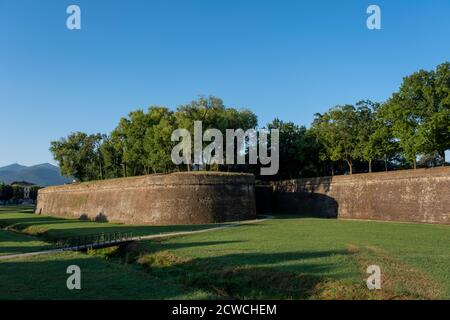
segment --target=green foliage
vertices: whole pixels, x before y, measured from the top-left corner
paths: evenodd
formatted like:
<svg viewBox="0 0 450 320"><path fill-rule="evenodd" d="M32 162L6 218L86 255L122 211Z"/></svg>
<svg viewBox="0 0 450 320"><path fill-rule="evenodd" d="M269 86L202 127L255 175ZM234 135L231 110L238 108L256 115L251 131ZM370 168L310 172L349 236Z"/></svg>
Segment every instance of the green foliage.
<svg viewBox="0 0 450 320"><path fill-rule="evenodd" d="M161 172L168 173L175 166L171 160L171 151L174 145L174 144L171 140L171 134L176 128L174 113L170 111L166 108L154 107L149 109L149 116L154 124L147 129L144 139L144 148L146 156L146 161L147 167L152 168L154 173Z"/></svg>
<svg viewBox="0 0 450 320"><path fill-rule="evenodd" d="M8 202L9 201L17 202L18 200L22 200L24 197L24 188L20 186L16 185L11 186L11 185L0 183L0 201ZM41 188L38 186L30 186L29 199L30 199L34 201L37 199L38 190Z"/></svg>
<svg viewBox="0 0 450 320"><path fill-rule="evenodd" d="M0 200L3 201L7 201L13 198L14 193L13 192L13 187L9 185L1 183L0 186Z"/></svg>
<svg viewBox="0 0 450 320"><path fill-rule="evenodd" d="M382 105L366 99L353 105L336 106L321 114L317 113L310 129L277 119L267 125L269 129L280 128L280 165L279 178L292 178L327 173L323 169L330 164L347 164L349 173L362 163L368 163L368 171L372 172L372 164L384 162L385 171L392 164L403 168L406 160L416 168L416 161L420 156L422 165L445 164L445 151L450 149L450 62L445 62L432 71L421 70L405 78L399 90ZM251 110L226 107L221 99L213 96L202 97L179 107L174 112L164 107L152 106L146 111L138 109L122 119L110 135L75 133L52 143L50 149L59 164L62 174L83 181L186 170L191 171L191 165L176 167L171 160L171 153L174 143L170 140L172 132L178 128L184 128L194 134L194 121L202 121L203 131L214 127L224 133L229 129L247 129L257 128L257 117ZM204 162L204 169L209 170L257 172L257 166L243 165L214 165ZM205 141L203 147L210 143Z"/></svg>
<svg viewBox="0 0 450 320"><path fill-rule="evenodd" d="M179 106L175 114L176 122L177 127L187 129L191 134L192 142L194 131L194 121L202 121L202 127L204 131L213 128L220 130L224 135L227 129L241 129L245 131L249 129L254 129L257 125L257 116L251 111L247 109L236 110L236 108L226 107L221 99L211 96L207 98L201 97L188 104ZM247 167L238 165L221 165L214 168L229 171L236 171L236 169L241 169L238 171L246 171ZM210 163L206 163L206 169L210 169ZM204 147L210 142L205 142L203 146ZM224 147L223 151L225 156L226 151Z"/></svg>
<svg viewBox="0 0 450 320"><path fill-rule="evenodd" d="M280 169L277 175L281 178L289 178L291 179L300 176L317 176L321 169L319 156L320 150L320 146L317 142L313 134L303 126L296 125L292 122L284 122L278 119L275 119L266 126L269 130L274 129L278 129L280 138L279 145Z"/></svg>
<svg viewBox="0 0 450 320"><path fill-rule="evenodd" d="M360 145L363 140L362 134L361 117L364 114L351 105L345 105L343 106L337 106L331 109L327 112L323 114L316 114L312 127L314 132L325 148L325 154L322 154L322 158L334 161L342 160L347 162L351 175L353 167L353 161L361 157L363 147Z"/></svg>
<svg viewBox="0 0 450 320"><path fill-rule="evenodd" d="M435 70L429 71L421 70L405 78L398 92L394 93L390 99L382 106L381 114L384 119L392 125L393 134L398 140L406 159L410 161L415 167L417 157L422 154L437 152L445 162L445 150L450 150L450 63L446 62L438 66Z"/></svg>
<svg viewBox="0 0 450 320"><path fill-rule="evenodd" d="M222 100L213 96L205 98L201 97L186 105L179 106L175 113L164 107L154 106L150 107L147 112L140 110L132 111L126 118L122 118L116 128L108 135L95 134L89 135L79 132L71 134L67 137L51 143L51 151L55 159L60 164L62 175L74 177L80 181L86 181L109 178L133 176L154 173L165 173L177 170L183 170L183 168L176 168L171 160L171 152L174 144L171 140L171 133L178 128L186 128L193 134L194 121L199 120L203 122L203 130L210 128L217 128L223 132L227 129L241 129L246 130L257 126L257 116L248 109L239 110L225 107ZM208 163L206 169L210 169ZM190 165L186 168L190 171Z"/></svg>
<svg viewBox="0 0 450 320"><path fill-rule="evenodd" d="M74 177L80 181L86 181L100 179L103 177L102 168L102 160L98 151L100 145L103 138L101 134L88 135L81 132L71 133L67 138L61 138L60 140L51 142L50 150L53 155L55 160L58 161L62 174L69 177Z"/></svg>

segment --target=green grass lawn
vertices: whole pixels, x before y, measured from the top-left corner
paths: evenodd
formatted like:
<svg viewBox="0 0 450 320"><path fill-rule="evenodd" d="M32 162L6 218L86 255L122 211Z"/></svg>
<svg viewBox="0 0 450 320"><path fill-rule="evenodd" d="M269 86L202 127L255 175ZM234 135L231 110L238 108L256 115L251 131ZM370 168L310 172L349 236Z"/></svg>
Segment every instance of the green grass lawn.
<svg viewBox="0 0 450 320"><path fill-rule="evenodd" d="M83 221L75 219L60 218L34 214L34 206L8 206L4 207L0 206L0 228L22 232L31 235L38 236L48 241L55 241L67 238L113 232L131 232L133 236L141 236L159 234L170 232L191 231L221 226L226 224L181 225L171 226L157 226L127 225L118 223Z"/></svg>
<svg viewBox="0 0 450 320"><path fill-rule="evenodd" d="M170 283L131 266L111 263L103 258L75 252L66 252L56 254L30 257L28 258L0 261L0 300L35 299L204 299L210 297L209 293L196 289L188 290L182 286L174 283ZM66 270L69 265L78 265L81 270L81 290L68 290L66 286L67 277Z"/></svg>
<svg viewBox="0 0 450 320"><path fill-rule="evenodd" d="M450 226L335 220L287 218L268 221L258 224L217 232L167 240L159 243L148 242L144 251L150 252L141 256L138 262L149 266L152 271L162 275L174 275L191 286L201 282L200 287L216 288L226 296L238 297L285 298L444 298L450 299ZM380 265L384 280L384 292L373 294L365 290L366 267L373 264ZM193 270L189 275L193 280L184 276L183 270Z"/></svg>
<svg viewBox="0 0 450 320"><path fill-rule="evenodd" d="M0 256L7 255L12 255L22 253L38 251L46 250L53 247L51 244L39 240L34 237L13 232L8 231L0 230Z"/></svg>
<svg viewBox="0 0 450 320"><path fill-rule="evenodd" d="M450 225L435 225L301 218L293 216L284 216L250 225L244 225L212 232L167 239L162 241L145 241L125 247L98 250L88 253L66 253L15 260L0 261L0 283L9 285L0 287L0 299L35 298L117 298L144 299L199 298L203 299L223 298L341 299L450 299ZM5 213L0 213L0 223L12 226L25 226L21 230L36 234L35 229L49 224L38 219L34 224L30 213ZM79 264L82 270L82 290L77 292L67 290L65 286L65 269L70 264ZM374 264L380 266L382 274L382 290L370 291L366 288L366 268ZM81 228L61 227L82 222L52 222L44 235L51 230L53 238L60 232L70 230L70 234L76 234L76 230L87 232ZM25 241L9 241L8 247L19 247L35 238ZM99 228L109 228L108 224L100 224ZM151 230L155 227L137 227ZM125 226L110 226L117 229Z"/></svg>

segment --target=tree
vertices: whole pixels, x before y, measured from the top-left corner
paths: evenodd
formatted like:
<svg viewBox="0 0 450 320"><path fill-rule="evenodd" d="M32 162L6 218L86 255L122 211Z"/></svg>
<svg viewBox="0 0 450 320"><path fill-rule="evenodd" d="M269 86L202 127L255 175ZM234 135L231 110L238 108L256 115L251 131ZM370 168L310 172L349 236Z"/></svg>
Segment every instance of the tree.
<svg viewBox="0 0 450 320"><path fill-rule="evenodd" d="M225 106L222 100L214 96L202 97L202 96L186 105L180 105L174 115L176 120L177 127L187 129L191 133L193 142L194 125L194 121L202 121L202 125L203 131L214 128L219 130L223 133L225 133L227 129L241 129L245 131L249 129L256 128L257 124L257 118L254 113L247 109L238 110L234 108ZM210 163L204 163L207 170L210 167ZM226 169L230 171L230 165L225 165ZM190 170L190 165L187 165L187 169ZM209 142L204 142L205 147ZM220 168L220 166L216 166L216 170ZM225 147L223 151L225 155Z"/></svg>
<svg viewBox="0 0 450 320"><path fill-rule="evenodd" d="M413 163L413 167L416 168L417 157L422 154L430 154L437 152L445 163L445 150L450 149L450 100L449 96L450 88L450 63L446 62L438 66L435 71L429 71L421 70L411 75L404 78L399 90L383 105L381 113L384 118L392 124L393 134L398 140L406 159Z"/></svg>
<svg viewBox="0 0 450 320"><path fill-rule="evenodd" d="M437 152L441 158L442 165L445 165L445 151L450 149L450 62L446 62L436 67L436 70L431 72L431 76L433 80L431 89L427 89L433 92L433 102L430 106L430 110L427 112L424 125L428 138L427 145L428 147L426 151L430 153Z"/></svg>
<svg viewBox="0 0 450 320"><path fill-rule="evenodd" d="M392 129L390 125L381 118L377 114L375 117L374 130L370 136L368 141L367 148L371 151L368 151L374 159L382 159L384 162L385 171L388 171L388 162L397 154L398 150L398 144L394 138L392 133Z"/></svg>
<svg viewBox="0 0 450 320"><path fill-rule="evenodd" d="M331 109L327 112L323 114L316 114L312 126L313 131L325 148L325 154L322 154L322 158L334 161L342 160L346 162L349 168L349 173L353 174L353 164L354 160L359 158L359 140L358 136L359 132L359 121L357 112L355 107L351 105L346 105L342 106L337 106Z"/></svg>
<svg viewBox="0 0 450 320"><path fill-rule="evenodd" d="M171 134L176 128L174 114L166 108L158 107L153 107L149 109L149 116L154 124L148 128L147 128L144 140L144 146L147 156L147 165L152 168L154 173L161 172L166 173L170 171L170 168L174 166L171 160L171 151L174 145L174 144L171 140Z"/></svg>
<svg viewBox="0 0 450 320"><path fill-rule="evenodd" d="M29 196L31 200L35 201L37 200L38 192L38 190L42 187L36 186L32 186L31 185L30 190Z"/></svg>
<svg viewBox="0 0 450 320"><path fill-rule="evenodd" d="M12 199L13 195L13 190L12 186L2 183L0 183L0 200L3 201L8 201Z"/></svg>
<svg viewBox="0 0 450 320"><path fill-rule="evenodd" d="M101 134L88 135L85 133L78 132L70 134L67 138L61 138L60 140L51 142L50 150L52 153L54 158L58 163L62 174L69 177L74 177L80 181L88 181L102 178L102 169L99 160L98 150L102 136Z"/></svg>
<svg viewBox="0 0 450 320"><path fill-rule="evenodd" d="M375 115L375 110L379 104L373 102L369 100L365 100L357 102L356 116L357 120L356 124L357 126L356 130L357 134L357 147L355 153L355 157L361 160L368 162L368 166L369 172L372 172L372 164L373 160L379 156L377 148L377 140L373 138L375 133L376 127Z"/></svg>
<svg viewBox="0 0 450 320"><path fill-rule="evenodd" d="M103 139L103 143L100 145L99 150L102 159L104 175L104 178L110 178L125 177L126 175L123 169L123 149L122 144L120 139L114 136L109 136L105 135Z"/></svg>
<svg viewBox="0 0 450 320"><path fill-rule="evenodd" d="M296 125L292 122L284 122L276 118L266 126L269 130L278 128L280 137L279 146L280 169L278 175L280 178L295 178L301 176L306 176L317 175L320 163L319 154L319 146L315 138L306 127Z"/></svg>
<svg viewBox="0 0 450 320"><path fill-rule="evenodd" d="M148 174L150 171L147 161L147 155L144 146L144 140L147 130L152 124L150 117L142 110L137 110L129 113L128 118L122 118L115 130L111 134L114 140L119 143L121 149L124 172L124 176L134 176L144 174Z"/></svg>
<svg viewBox="0 0 450 320"><path fill-rule="evenodd" d="M23 199L24 193L24 188L20 186L16 185L13 185L12 188L12 199L16 204L19 200Z"/></svg>

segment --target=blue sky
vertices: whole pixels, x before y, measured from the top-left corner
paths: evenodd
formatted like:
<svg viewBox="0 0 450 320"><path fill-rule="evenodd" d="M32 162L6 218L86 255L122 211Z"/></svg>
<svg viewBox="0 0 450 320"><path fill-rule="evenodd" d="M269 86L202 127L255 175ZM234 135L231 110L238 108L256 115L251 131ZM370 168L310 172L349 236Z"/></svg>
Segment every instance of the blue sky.
<svg viewBox="0 0 450 320"><path fill-rule="evenodd" d="M74 131L109 133L128 111L153 105L164 105L172 108L196 98L199 94L220 96L228 106L251 108L258 115L261 126L275 117L309 126L314 113L324 111L337 104L354 103L360 99L385 100L398 88L403 77L419 69L431 69L450 58L450 2L446 0L345 1L205 0L140 0L120 1L92 0L86 1L44 0L40 1L0 0L0 166L16 162L27 165L53 161L48 149L50 142ZM71 4L79 4L82 14L82 30L71 31L66 28L66 7ZM382 12L382 30L371 31L366 28L366 8L371 4L380 5Z"/></svg>

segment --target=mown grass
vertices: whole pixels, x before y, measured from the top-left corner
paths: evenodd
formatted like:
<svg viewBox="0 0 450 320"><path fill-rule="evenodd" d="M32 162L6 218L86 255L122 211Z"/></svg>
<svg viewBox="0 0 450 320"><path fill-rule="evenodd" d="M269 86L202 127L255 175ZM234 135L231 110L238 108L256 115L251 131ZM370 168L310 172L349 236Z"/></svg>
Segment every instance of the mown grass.
<svg viewBox="0 0 450 320"><path fill-rule="evenodd" d="M143 265L150 273L166 279L171 278L180 283L208 290L223 297L241 298L326 299L434 299L441 298L450 299L450 226L335 220L289 218L272 220L257 224L211 233L194 235L157 242L146 242L141 247L136 263ZM382 272L382 291L369 291L366 287L366 268L370 265L380 265Z"/></svg>
<svg viewBox="0 0 450 320"><path fill-rule="evenodd" d="M285 216L255 224L157 241L144 241L124 246L92 251L87 254L68 253L0 262L0 283L8 283L7 289L0 287L0 298L78 298L89 299L102 298L151 299L192 298L208 299L217 298L258 299L262 298L275 299L450 299L450 226L300 218L293 216ZM65 286L67 264L78 264L82 266L83 286L80 292L68 291ZM366 288L366 267L373 264L380 265L382 273L382 290L371 291ZM37 220L29 222L23 230L27 231L49 223ZM62 220L55 225L65 225ZM78 228L68 228L75 233ZM10 295L11 287L15 291Z"/></svg>
<svg viewBox="0 0 450 320"><path fill-rule="evenodd" d="M51 244L39 240L34 237L26 235L8 231L0 230L0 256L8 255L12 255L22 253L40 251L49 249L53 247Z"/></svg>
<svg viewBox="0 0 450 320"><path fill-rule="evenodd" d="M158 234L162 234L170 232L192 231L221 226L225 224L179 225L159 226L127 225L118 223L85 221L77 219L71 219L54 217L34 214L34 207L30 206L14 206L0 207L0 228L16 231L40 237L44 240L53 242L73 237L77 237L91 235L97 235L102 233L121 232L125 232L130 233L134 236L142 236Z"/></svg>
<svg viewBox="0 0 450 320"><path fill-rule="evenodd" d="M31 299L203 299L211 297L208 293L196 289L189 290L177 284L168 282L137 269L132 266L110 263L102 258L74 252L60 253L12 260L0 261L0 300ZM69 265L78 265L81 270L81 290L68 290L66 284L68 275L66 271Z"/></svg>

